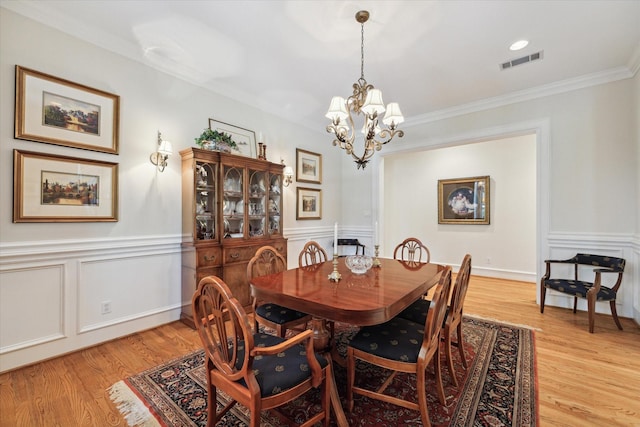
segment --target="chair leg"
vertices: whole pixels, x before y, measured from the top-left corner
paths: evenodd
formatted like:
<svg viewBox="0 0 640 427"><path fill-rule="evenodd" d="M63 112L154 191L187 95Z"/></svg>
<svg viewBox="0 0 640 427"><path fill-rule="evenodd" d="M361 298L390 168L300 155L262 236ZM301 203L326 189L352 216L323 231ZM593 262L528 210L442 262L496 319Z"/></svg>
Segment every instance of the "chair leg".
<svg viewBox="0 0 640 427"><path fill-rule="evenodd" d="M463 342L464 342L463 338L462 327L462 322L460 322L457 326L458 347L463 366L466 370L468 368L468 364L466 358Z"/></svg>
<svg viewBox="0 0 640 427"><path fill-rule="evenodd" d="M278 325L277 328L277 334L280 338L284 338L285 337L286 329L283 325Z"/></svg>
<svg viewBox="0 0 640 427"><path fill-rule="evenodd" d="M540 312L543 313L544 313L544 309L546 293L546 288L543 283L542 285L541 283L540 298Z"/></svg>
<svg viewBox="0 0 640 427"><path fill-rule="evenodd" d="M423 426L427 427L431 427L428 411L427 401L426 394L426 366L420 366L419 363L417 373L416 371L417 379L418 404ZM439 372L439 369L436 365L436 376ZM434 357L438 357L437 351Z"/></svg>
<svg viewBox="0 0 640 427"><path fill-rule="evenodd" d="M575 314L577 311L577 303L578 299L577 296L575 297L574 298L573 313Z"/></svg>
<svg viewBox="0 0 640 427"><path fill-rule="evenodd" d="M442 380L441 369L442 369L441 364L439 346L433 357L435 366L436 383L439 400L442 405L446 405L446 400L444 392L443 384Z"/></svg>
<svg viewBox="0 0 640 427"><path fill-rule="evenodd" d="M454 369L451 348L451 325L446 323L444 330L444 342L446 358L448 363L448 369L450 373L452 382L455 387L459 386L458 385Z"/></svg>
<svg viewBox="0 0 640 427"><path fill-rule="evenodd" d="M352 413L354 405L353 392L353 388L355 377L355 357L352 348L349 347L347 350L347 410Z"/></svg>
<svg viewBox="0 0 640 427"><path fill-rule="evenodd" d="M588 316L589 328L589 332L592 333L594 332L595 312L595 295L593 295L593 298L587 298L588 306Z"/></svg>
<svg viewBox="0 0 640 427"><path fill-rule="evenodd" d="M616 305L615 304L615 300L611 300L610 303L611 310L612 316L619 330L623 330L623 328L619 320L617 313Z"/></svg>

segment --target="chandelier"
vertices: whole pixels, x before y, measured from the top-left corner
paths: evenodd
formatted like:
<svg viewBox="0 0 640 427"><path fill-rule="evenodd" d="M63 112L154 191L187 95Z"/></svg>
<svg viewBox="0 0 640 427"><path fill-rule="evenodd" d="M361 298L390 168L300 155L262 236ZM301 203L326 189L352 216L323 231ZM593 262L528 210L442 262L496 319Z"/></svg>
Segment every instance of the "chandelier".
<svg viewBox="0 0 640 427"><path fill-rule="evenodd" d="M353 94L346 99L336 96L332 98L329 109L325 116L331 120L331 124L327 126L326 131L335 135L333 145L345 150L347 155L351 155L354 159L358 169L364 168L375 152L381 150L382 145L389 143L395 136L402 137L405 133L396 127L405 120L400 110L398 103L389 103L385 109L382 97L382 92L366 82L364 75L364 24L369 18L369 11L362 10L356 13L355 18L361 25L361 75L357 82L353 84ZM354 144L356 137L356 132L354 124L354 116L358 118L359 114L363 117L364 123L361 129L364 136L364 149L361 155L357 155L354 151ZM379 126L379 116L386 111L386 113L382 121L383 127Z"/></svg>

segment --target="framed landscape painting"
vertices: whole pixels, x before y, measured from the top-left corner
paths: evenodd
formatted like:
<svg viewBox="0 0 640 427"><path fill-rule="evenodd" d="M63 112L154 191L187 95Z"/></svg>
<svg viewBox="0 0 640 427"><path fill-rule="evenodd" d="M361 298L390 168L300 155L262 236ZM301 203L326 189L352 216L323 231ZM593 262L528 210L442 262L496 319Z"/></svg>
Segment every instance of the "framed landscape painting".
<svg viewBox="0 0 640 427"><path fill-rule="evenodd" d="M321 209L322 205L321 190L319 189L297 187L296 210L296 219L299 220L321 219Z"/></svg>
<svg viewBox="0 0 640 427"><path fill-rule="evenodd" d="M321 184L322 174L322 155L301 149L296 149L296 180L299 182L303 182Z"/></svg>
<svg viewBox="0 0 640 427"><path fill-rule="evenodd" d="M109 153L118 155L119 145L119 96L33 70L16 66L15 137L20 139Z"/></svg>
<svg viewBox="0 0 640 427"><path fill-rule="evenodd" d="M480 176L476 177L438 180L438 222L441 224L490 224L490 176Z"/></svg>
<svg viewBox="0 0 640 427"><path fill-rule="evenodd" d="M246 129L226 123L218 121L213 119L209 119L209 125L210 129L225 133L231 136L231 138L236 144L238 146L239 152L233 154L239 154L247 157L256 158L257 154L255 132L251 130Z"/></svg>
<svg viewBox="0 0 640 427"><path fill-rule="evenodd" d="M118 165L114 163L32 152L14 150L14 199L13 222L114 222L118 220L117 212L118 206Z"/></svg>

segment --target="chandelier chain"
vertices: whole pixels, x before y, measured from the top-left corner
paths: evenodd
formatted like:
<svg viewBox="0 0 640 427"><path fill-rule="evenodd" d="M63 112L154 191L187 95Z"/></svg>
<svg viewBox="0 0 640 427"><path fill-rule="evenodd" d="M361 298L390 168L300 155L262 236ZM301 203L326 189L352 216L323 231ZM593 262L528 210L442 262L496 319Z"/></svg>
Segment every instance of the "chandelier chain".
<svg viewBox="0 0 640 427"><path fill-rule="evenodd" d="M362 22L361 25L361 79L364 80L364 22Z"/></svg>

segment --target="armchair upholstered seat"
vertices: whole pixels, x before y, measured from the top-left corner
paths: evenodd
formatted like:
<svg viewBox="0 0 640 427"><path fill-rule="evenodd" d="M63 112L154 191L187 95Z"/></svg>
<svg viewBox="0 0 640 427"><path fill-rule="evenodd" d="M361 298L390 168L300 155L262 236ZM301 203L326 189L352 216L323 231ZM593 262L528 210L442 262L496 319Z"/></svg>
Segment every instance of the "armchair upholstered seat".
<svg viewBox="0 0 640 427"><path fill-rule="evenodd" d="M313 351L313 332L308 330L287 340L273 335L253 332L247 315L239 301L234 297L226 284L219 277L209 276L201 279L192 301L194 322L205 351L205 364L208 389L208 426L215 426L228 410L238 402L251 410L250 427L260 426L260 411L278 407L297 398L313 388L321 386L321 411L312 416L302 425L309 426L321 421L325 427L329 425L331 365L327 359ZM232 399L218 412L217 395L218 388Z"/></svg>
<svg viewBox="0 0 640 427"><path fill-rule="evenodd" d="M257 331L257 323L276 330L277 336L284 337L287 329L291 329L295 327L305 328L307 323L311 320L311 315L273 303L253 300L253 307L254 315ZM255 254L249 262L247 266L247 277L249 281L254 277L277 273L286 270L286 261L282 255L274 248L270 246L264 246L257 250Z"/></svg>
<svg viewBox="0 0 640 427"><path fill-rule="evenodd" d="M349 343L347 351L347 399L348 409L352 412L354 405L354 393L418 411L423 425L427 427L431 425L428 413L426 391L426 373L428 364L434 360L438 399L444 405L446 401L441 379L440 356L440 338L451 286L451 267L446 267L439 275L439 282L436 288L434 299L435 308L429 311L426 322L421 324L397 317L381 325L363 327ZM375 391L355 385L355 374L356 358L392 371L390 377ZM397 372L411 373L416 375L417 402L405 400L384 392Z"/></svg>
<svg viewBox="0 0 640 427"><path fill-rule="evenodd" d="M618 317L615 303L618 290L621 284L626 262L625 259L605 256L580 253L569 259L563 260L545 260L546 271L541 280L540 292L540 312L544 313L546 290L551 289L574 297L573 313L577 312L577 298L587 298L588 312L589 332L593 333L595 320L595 306L597 301L609 301L613 319L619 330L623 329ZM552 277L550 267L554 264L570 264L573 268L573 277L569 278L563 277ZM580 266L597 267L593 269L594 277L593 282L580 280L579 275ZM608 273L617 274L617 280L611 288L602 284L602 275Z"/></svg>

